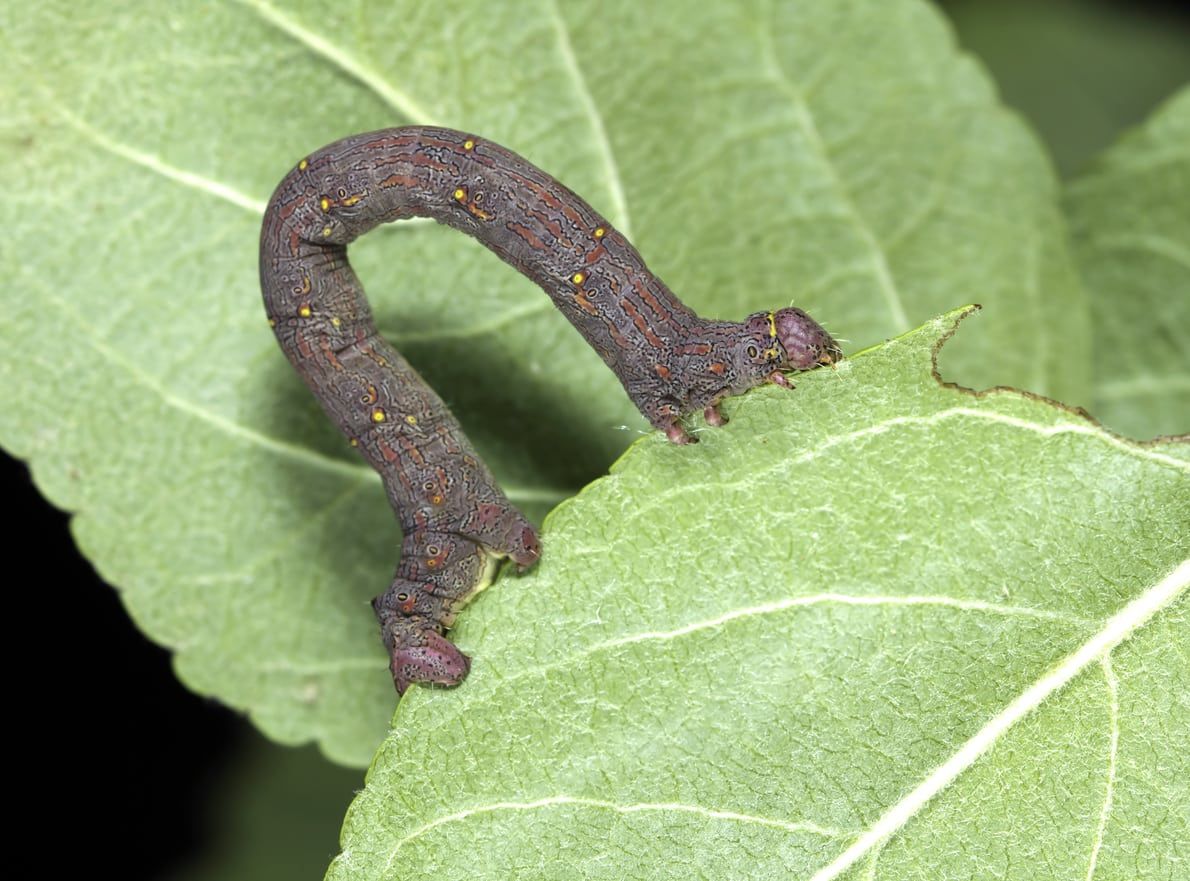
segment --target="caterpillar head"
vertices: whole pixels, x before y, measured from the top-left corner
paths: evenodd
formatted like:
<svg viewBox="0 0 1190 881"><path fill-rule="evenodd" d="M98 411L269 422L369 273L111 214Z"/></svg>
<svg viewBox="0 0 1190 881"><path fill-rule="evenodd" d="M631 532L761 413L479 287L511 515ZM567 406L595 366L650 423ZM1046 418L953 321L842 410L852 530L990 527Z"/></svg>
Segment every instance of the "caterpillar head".
<svg viewBox="0 0 1190 881"><path fill-rule="evenodd" d="M539 539L536 532L530 524L518 515L519 522L513 523L508 532L507 546L509 550L509 557L516 563L518 570L523 572L534 564L540 556L541 552Z"/></svg>
<svg viewBox="0 0 1190 881"><path fill-rule="evenodd" d="M742 355L750 374L764 377L781 370L806 370L821 365L831 365L842 359L842 351L832 337L804 311L796 308L785 308L772 312L763 312L752 315L744 323L744 339L742 345Z"/></svg>

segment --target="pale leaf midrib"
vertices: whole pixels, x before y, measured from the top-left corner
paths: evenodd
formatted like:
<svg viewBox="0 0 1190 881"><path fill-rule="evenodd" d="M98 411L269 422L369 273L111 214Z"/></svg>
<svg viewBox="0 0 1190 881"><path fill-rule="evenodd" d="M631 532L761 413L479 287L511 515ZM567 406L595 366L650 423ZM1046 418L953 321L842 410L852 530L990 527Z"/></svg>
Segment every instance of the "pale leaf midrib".
<svg viewBox="0 0 1190 881"><path fill-rule="evenodd" d="M832 881L900 830L935 797L991 749L1019 721L1036 709L1091 664L1106 656L1185 592L1190 582L1190 560L1187 560L1107 620L1101 629L1024 691L963 744L952 756L924 778L909 794L893 805L850 846L834 860L813 875L809 881Z"/></svg>
<svg viewBox="0 0 1190 881"><path fill-rule="evenodd" d="M383 76L343 49L327 40L264 0L236 0L242 5L253 10L262 20L298 42L315 54L323 58L366 87L392 109L406 116L412 122L423 125L438 125L432 114L410 95L390 82Z"/></svg>

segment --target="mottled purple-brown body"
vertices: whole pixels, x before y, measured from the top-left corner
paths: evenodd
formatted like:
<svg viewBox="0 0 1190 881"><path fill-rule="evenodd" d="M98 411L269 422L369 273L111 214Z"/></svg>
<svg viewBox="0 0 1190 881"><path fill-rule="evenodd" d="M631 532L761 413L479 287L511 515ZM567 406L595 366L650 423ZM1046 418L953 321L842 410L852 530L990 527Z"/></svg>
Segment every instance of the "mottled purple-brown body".
<svg viewBox="0 0 1190 881"><path fill-rule="evenodd" d="M331 417L381 476L405 537L393 585L374 602L398 691L417 681L456 685L467 673L469 662L444 636L460 607L490 580L496 560L508 557L524 568L540 555L534 528L507 500L439 397L377 331L361 286L347 260L346 245L376 225L413 216L427 216L469 234L539 285L608 364L646 418L676 443L691 442L680 417L702 409L709 424L724 423L716 408L720 399L766 382L788 385L782 370L810 368L842 357L836 344L813 320L796 308L759 313L742 322L704 320L687 308L650 272L633 246L579 197L522 158L495 144L448 128L406 127L353 136L327 146L301 161L280 184L266 209L261 238L261 282L267 314L284 352Z"/></svg>

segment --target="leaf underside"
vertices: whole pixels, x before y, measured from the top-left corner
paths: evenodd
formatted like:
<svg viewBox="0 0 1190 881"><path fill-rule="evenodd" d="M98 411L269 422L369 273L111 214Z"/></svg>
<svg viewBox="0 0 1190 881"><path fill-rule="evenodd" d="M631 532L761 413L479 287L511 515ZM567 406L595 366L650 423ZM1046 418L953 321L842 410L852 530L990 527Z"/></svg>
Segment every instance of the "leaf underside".
<svg viewBox="0 0 1190 881"><path fill-rule="evenodd" d="M585 197L630 236L661 277L701 314L730 317L796 302L857 351L976 296L986 306L978 329L947 347L945 374L973 386L1009 383L1084 403L1090 375L1085 308L1067 251L1054 178L1033 136L998 104L985 74L957 49L939 14L922 2L713 3L674 12L629 1L505 4L354 2L328 15L325 3L258 0L168 5L148 15L136 0L103 3L101 28L74 3L57 0L28 13L0 9L0 170L12 186L1 204L0 268L15 295L0 316L1 444L30 463L38 487L70 512L77 541L149 636L175 651L178 674L190 688L246 711L268 735L287 744L315 740L336 760L363 766L383 734L395 703L367 601L388 583L399 542L377 478L350 452L280 355L263 319L255 267L260 212L274 185L301 155L345 134L406 123L441 123L478 132L519 151ZM515 502L538 516L600 474L645 427L614 378L541 293L474 242L431 224L403 223L373 233L351 249L381 326L449 402Z"/></svg>
<svg viewBox="0 0 1190 881"><path fill-rule="evenodd" d="M1141 438L1190 432L1190 87L1186 87L1159 109L1145 125L1123 139L1066 190L1066 202L1080 267L1089 294L1096 352L1094 412L1109 427Z"/></svg>

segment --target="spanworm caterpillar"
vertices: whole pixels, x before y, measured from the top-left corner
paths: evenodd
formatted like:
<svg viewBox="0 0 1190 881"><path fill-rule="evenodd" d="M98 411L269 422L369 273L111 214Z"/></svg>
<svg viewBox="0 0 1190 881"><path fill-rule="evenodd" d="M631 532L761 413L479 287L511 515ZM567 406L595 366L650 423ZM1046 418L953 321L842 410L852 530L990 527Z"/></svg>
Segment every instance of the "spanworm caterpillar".
<svg viewBox="0 0 1190 881"><path fill-rule="evenodd" d="M351 136L322 148L298 163L278 186L265 212L261 238L261 283L267 315L283 351L329 415L381 476L405 538L393 583L373 603L390 656L393 681L401 694L414 681L454 686L467 675L470 660L444 637L462 604L490 581L499 559L510 558L522 568L532 565L541 553L534 527L508 501L440 398L377 331L364 292L347 259L346 245L379 224L416 216L428 217L471 235L541 287L615 373L645 417L677 444L692 442L679 420L701 409L709 425L722 425L718 401L766 382L790 386L783 372L833 363L842 356L835 341L803 311L791 308L754 314L741 323L701 319L648 270L636 249L577 195L515 153L474 136L444 128L404 127Z"/></svg>

